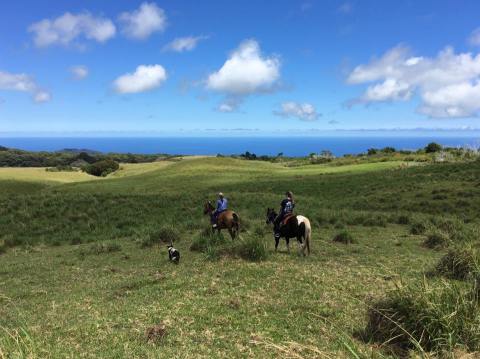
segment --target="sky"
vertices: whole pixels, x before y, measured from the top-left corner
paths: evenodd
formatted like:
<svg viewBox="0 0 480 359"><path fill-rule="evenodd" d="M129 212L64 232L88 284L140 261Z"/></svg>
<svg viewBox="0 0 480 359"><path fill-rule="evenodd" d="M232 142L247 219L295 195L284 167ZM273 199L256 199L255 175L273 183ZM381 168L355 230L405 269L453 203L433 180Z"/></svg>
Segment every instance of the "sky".
<svg viewBox="0 0 480 359"><path fill-rule="evenodd" d="M186 1L44 0L0 1L0 134L44 133L69 134L77 133L164 134L199 134L214 130L224 133L278 133L322 131L341 129L477 129L480 104L480 2L463 0L427 0L417 1L353 0L349 1L317 0L238 1L222 0Z"/></svg>

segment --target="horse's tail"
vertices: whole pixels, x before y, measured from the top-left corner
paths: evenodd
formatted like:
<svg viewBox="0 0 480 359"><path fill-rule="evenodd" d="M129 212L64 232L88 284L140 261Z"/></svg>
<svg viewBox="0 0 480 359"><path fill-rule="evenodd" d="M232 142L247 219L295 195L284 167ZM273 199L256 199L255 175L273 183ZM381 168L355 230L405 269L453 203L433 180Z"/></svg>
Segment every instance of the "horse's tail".
<svg viewBox="0 0 480 359"><path fill-rule="evenodd" d="M239 227L240 223L238 222L240 222L239 217L235 212L232 213L233 221L233 226L235 227L235 231L236 231L238 235L239 232Z"/></svg>
<svg viewBox="0 0 480 359"><path fill-rule="evenodd" d="M308 255L310 254L310 250L311 232L311 225L309 219L305 217L302 218L305 227L304 234L305 242L305 246L307 250Z"/></svg>

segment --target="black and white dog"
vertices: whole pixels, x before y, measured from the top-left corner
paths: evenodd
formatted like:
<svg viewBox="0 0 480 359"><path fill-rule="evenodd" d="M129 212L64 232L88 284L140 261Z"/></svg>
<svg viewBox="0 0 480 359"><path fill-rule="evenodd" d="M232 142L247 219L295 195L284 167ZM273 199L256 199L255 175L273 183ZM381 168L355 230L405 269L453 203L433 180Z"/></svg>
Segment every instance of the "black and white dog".
<svg viewBox="0 0 480 359"><path fill-rule="evenodd" d="M180 259L180 252L176 249L174 248L172 244L168 246L168 250L169 258L170 261L175 263L178 264Z"/></svg>

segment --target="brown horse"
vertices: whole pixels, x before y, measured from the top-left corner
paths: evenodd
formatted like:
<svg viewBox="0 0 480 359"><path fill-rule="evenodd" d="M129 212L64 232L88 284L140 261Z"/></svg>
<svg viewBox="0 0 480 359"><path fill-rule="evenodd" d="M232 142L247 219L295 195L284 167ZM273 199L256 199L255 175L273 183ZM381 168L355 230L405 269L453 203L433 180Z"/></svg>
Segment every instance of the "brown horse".
<svg viewBox="0 0 480 359"><path fill-rule="evenodd" d="M232 239L232 240L238 235L239 231L239 219L238 215L234 212L230 210L227 210L220 213L217 218L217 225L216 229L217 229L219 233L221 229L227 229ZM204 214L207 215L207 214L211 217L215 209L215 208L210 201L206 201L204 207Z"/></svg>

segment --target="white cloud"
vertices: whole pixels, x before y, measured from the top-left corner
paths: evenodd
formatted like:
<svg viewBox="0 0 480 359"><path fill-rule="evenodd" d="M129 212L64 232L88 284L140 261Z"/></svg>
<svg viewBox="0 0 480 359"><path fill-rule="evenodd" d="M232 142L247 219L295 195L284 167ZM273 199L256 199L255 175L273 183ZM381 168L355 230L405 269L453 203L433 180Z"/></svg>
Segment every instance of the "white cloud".
<svg viewBox="0 0 480 359"><path fill-rule="evenodd" d="M321 115L318 113L313 105L308 103L286 102L281 104L281 109L273 112L276 115L289 118L296 118L300 120L307 121L314 121L318 119Z"/></svg>
<svg viewBox="0 0 480 359"><path fill-rule="evenodd" d="M386 52L381 58L374 59L367 64L358 66L349 74L347 80L348 84L369 84L363 95L353 102L367 103L393 101L405 101L411 99L415 94L419 95L421 102L417 111L430 117L436 118L472 117L477 115L480 110L480 55L474 55L470 53L455 53L453 49L448 46L434 57L414 57L406 46L398 46Z"/></svg>
<svg viewBox="0 0 480 359"><path fill-rule="evenodd" d="M167 25L167 18L163 9L160 8L154 3L143 2L138 9L131 12L124 12L119 16L119 20L122 24L122 30L125 35L131 38L138 39L144 39L150 36L152 33L160 31L160 32L164 31Z"/></svg>
<svg viewBox="0 0 480 359"><path fill-rule="evenodd" d="M160 65L141 65L136 68L135 73L128 73L121 76L116 79L113 84L115 91L120 94L137 93L148 91L159 87L167 78L167 74L164 68Z"/></svg>
<svg viewBox="0 0 480 359"><path fill-rule="evenodd" d="M47 102L51 100L51 96L50 93L44 91L40 91L34 94L34 101L38 103L42 103Z"/></svg>
<svg viewBox="0 0 480 359"><path fill-rule="evenodd" d="M61 45L66 46L81 37L102 43L115 36L116 30L115 26L111 20L101 17L96 17L87 12L78 14L72 14L68 12L53 20L45 19L31 25L27 31L34 33L34 42L37 47L45 47L53 45Z"/></svg>
<svg viewBox="0 0 480 359"><path fill-rule="evenodd" d="M31 94L34 101L38 103L50 101L51 95L47 92L39 87L36 83L33 78L25 74L14 74L0 71L0 90L13 91L25 92Z"/></svg>
<svg viewBox="0 0 480 359"><path fill-rule="evenodd" d="M174 39L173 41L168 44L164 46L163 50L166 51L183 52L188 51L192 51L197 45L199 41L209 38L206 36L189 36L187 37L183 37Z"/></svg>
<svg viewBox="0 0 480 359"><path fill-rule="evenodd" d="M478 28L473 31L468 39L469 44L473 46L480 46L480 28Z"/></svg>
<svg viewBox="0 0 480 359"><path fill-rule="evenodd" d="M209 75L206 85L208 89L225 93L229 95L238 96L244 96L255 93L266 92L273 89L280 76L280 61L276 56L266 57L262 56L259 45L255 40L246 40L232 53L228 59L219 70Z"/></svg>
<svg viewBox="0 0 480 359"><path fill-rule="evenodd" d="M218 106L217 110L220 112L228 113L230 112L234 112L236 109L236 107L231 105L232 104L226 103L222 103Z"/></svg>
<svg viewBox="0 0 480 359"><path fill-rule="evenodd" d="M348 14L352 12L353 10L353 4L350 2L345 2L339 6L338 9L339 12L344 14Z"/></svg>
<svg viewBox="0 0 480 359"><path fill-rule="evenodd" d="M70 71L72 75L75 80L82 80L84 79L88 76L89 72L88 68L85 66L81 65L77 65L70 68Z"/></svg>

